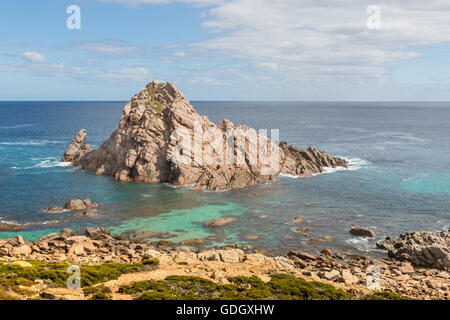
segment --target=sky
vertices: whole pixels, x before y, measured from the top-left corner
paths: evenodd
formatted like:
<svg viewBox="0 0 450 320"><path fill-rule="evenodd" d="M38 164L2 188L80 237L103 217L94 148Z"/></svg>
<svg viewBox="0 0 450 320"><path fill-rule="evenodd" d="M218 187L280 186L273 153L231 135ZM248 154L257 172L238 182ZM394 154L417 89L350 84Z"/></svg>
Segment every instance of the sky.
<svg viewBox="0 0 450 320"><path fill-rule="evenodd" d="M446 0L276 0L13 0L0 2L0 100L128 100L154 79L174 82L190 100L219 100L374 101L450 101L450 1Z"/></svg>

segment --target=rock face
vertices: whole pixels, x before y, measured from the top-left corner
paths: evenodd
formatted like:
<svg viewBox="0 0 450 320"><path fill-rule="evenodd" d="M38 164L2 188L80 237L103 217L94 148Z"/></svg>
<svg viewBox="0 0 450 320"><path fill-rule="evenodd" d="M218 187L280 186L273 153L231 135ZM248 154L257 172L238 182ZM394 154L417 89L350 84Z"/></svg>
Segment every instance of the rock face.
<svg viewBox="0 0 450 320"><path fill-rule="evenodd" d="M281 159L281 173L294 175L295 176L309 176L323 172L325 167L329 167L334 168L339 167L343 167L347 168L347 162L343 159L334 157L327 153L312 147L309 147L306 151L299 149L287 144L286 142L281 142L279 145L282 151L281 154L284 155Z"/></svg>
<svg viewBox="0 0 450 320"><path fill-rule="evenodd" d="M95 170L97 175L111 175L122 181L159 182L169 182L175 186L192 186L196 189L221 190L241 188L273 180L281 173L299 176L310 176L324 171L325 167L347 167L347 162L311 147L304 151L291 146L283 142L272 141L264 135L244 125L235 125L226 118L217 126L204 116L200 116L181 92L171 83L161 83L153 81L137 94L125 105L118 129L95 151L85 144L86 133L83 129L77 134L63 157L63 161L68 161L75 165L81 164L84 170Z"/></svg>
<svg viewBox="0 0 450 320"><path fill-rule="evenodd" d="M378 242L376 246L388 250L389 256L402 261L408 261L417 266L428 267L432 268L450 270L450 231L444 231L440 232L434 231L428 231L424 232L411 232L403 234L396 238L387 237L386 239Z"/></svg>
<svg viewBox="0 0 450 320"><path fill-rule="evenodd" d="M70 145L63 156L61 160L63 162L70 162L74 165L80 165L81 161L85 155L94 150L91 146L85 144L86 138L86 129L81 129L74 137Z"/></svg>

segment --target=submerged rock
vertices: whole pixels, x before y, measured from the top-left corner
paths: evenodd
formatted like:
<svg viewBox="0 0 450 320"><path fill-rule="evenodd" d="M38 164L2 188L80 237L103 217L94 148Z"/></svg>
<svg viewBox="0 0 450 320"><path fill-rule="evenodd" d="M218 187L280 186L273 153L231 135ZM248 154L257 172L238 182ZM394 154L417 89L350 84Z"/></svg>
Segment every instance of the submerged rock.
<svg viewBox="0 0 450 320"><path fill-rule="evenodd" d="M50 206L52 207L47 207L42 210L46 213L59 213L64 211L64 208L62 208L58 206Z"/></svg>
<svg viewBox="0 0 450 320"><path fill-rule="evenodd" d="M192 238L190 239L186 239L180 242L181 245L196 245L201 244L203 243L203 239L197 238Z"/></svg>
<svg viewBox="0 0 450 320"><path fill-rule="evenodd" d="M85 145L86 133L83 129L77 134L62 159L76 165L81 164L84 170L95 170L97 175L111 175L121 181L160 182L169 182L175 186L192 186L196 189L218 190L235 189L267 182L276 178L281 173L299 176L310 176L324 171L325 167L347 167L347 162L311 147L304 151L283 142L279 144L245 125L235 125L226 118L217 126L206 117L199 115L182 93L171 83L162 83L153 81L137 94L125 105L118 129L102 145L98 150L92 151L92 147Z"/></svg>
<svg viewBox="0 0 450 320"><path fill-rule="evenodd" d="M133 239L138 240L149 239L154 238L163 239L167 239L175 237L175 235L173 235L168 232L164 232L146 231L140 231L131 236Z"/></svg>
<svg viewBox="0 0 450 320"><path fill-rule="evenodd" d="M204 225L208 227L217 227L225 225L230 224L236 221L236 218L228 217L224 217L220 218L217 218L210 221L205 222Z"/></svg>

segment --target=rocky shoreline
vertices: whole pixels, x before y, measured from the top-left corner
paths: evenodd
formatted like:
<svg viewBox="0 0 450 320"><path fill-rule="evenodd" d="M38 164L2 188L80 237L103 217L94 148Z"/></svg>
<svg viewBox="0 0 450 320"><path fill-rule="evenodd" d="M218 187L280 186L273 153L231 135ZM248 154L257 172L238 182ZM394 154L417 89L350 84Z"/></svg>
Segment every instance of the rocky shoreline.
<svg viewBox="0 0 450 320"><path fill-rule="evenodd" d="M310 281L318 281L353 294L357 297L380 292L397 294L405 298L424 299L450 299L450 274L446 263L427 267L416 264L414 258L403 256L399 261L393 253L385 259L372 259L365 256L348 253L334 253L329 250L323 250L319 256L300 251L292 251L286 256L273 257L259 253L249 247L239 247L235 244L215 249L197 251L193 242L189 247L168 245L162 241L155 245L143 240L138 240L134 237L112 236L108 229L100 227L88 227L74 232L69 229L63 229L60 233L49 234L33 242L28 242L19 235L13 239L0 239L0 266L12 264L19 265L23 268L30 267L33 261L42 261L49 265L57 265L63 263L79 265L109 265L110 263L141 264L147 261L158 261L158 269L122 275L117 279L106 284L115 299L127 299L131 297L118 293L120 285L151 279L162 280L171 275L197 276L221 284L227 284L230 277L243 276L256 276L265 281L270 281L271 275L280 273L287 274ZM37 292L40 297L52 295L65 299L80 299L85 297L80 290L63 288L51 288L51 286L42 286ZM414 239L435 237L444 251L449 249L448 239L450 231L434 232L415 233ZM421 243L416 241L415 247L427 248L430 244L425 241ZM411 235L401 235L400 241L411 238ZM387 246L386 242L380 242L380 246Z"/></svg>

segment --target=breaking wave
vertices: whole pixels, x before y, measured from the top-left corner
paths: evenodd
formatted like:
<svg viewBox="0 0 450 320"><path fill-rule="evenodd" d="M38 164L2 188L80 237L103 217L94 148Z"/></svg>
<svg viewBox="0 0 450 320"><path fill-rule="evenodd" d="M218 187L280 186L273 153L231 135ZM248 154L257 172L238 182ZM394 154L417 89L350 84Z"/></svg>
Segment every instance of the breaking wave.
<svg viewBox="0 0 450 320"><path fill-rule="evenodd" d="M314 174L313 176L321 174L329 173L333 173L339 171L353 171L358 170L364 167L370 166L371 164L369 161L358 158L353 158L339 157L345 159L348 163L348 168L340 167L333 168L331 167L323 167L324 171L323 172ZM299 178L301 177L289 174L287 174L281 173L280 176L291 178Z"/></svg>
<svg viewBox="0 0 450 320"><path fill-rule="evenodd" d="M50 144L58 144L65 143L61 141L45 140L28 140L30 141L26 141L8 142L0 142L0 145L15 146L25 146L29 145L32 146Z"/></svg>
<svg viewBox="0 0 450 320"><path fill-rule="evenodd" d="M23 170L33 169L40 168L64 167L66 167L70 166L70 162L63 162L59 161L56 157L49 157L47 158L33 158L29 159L35 162L37 161L38 162L31 166L21 167L16 167L18 166L11 167L12 169Z"/></svg>

